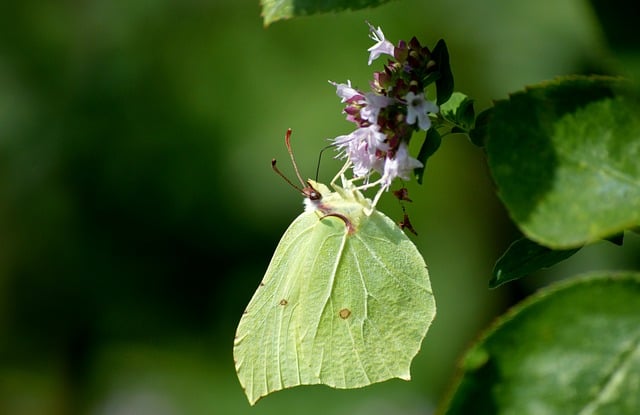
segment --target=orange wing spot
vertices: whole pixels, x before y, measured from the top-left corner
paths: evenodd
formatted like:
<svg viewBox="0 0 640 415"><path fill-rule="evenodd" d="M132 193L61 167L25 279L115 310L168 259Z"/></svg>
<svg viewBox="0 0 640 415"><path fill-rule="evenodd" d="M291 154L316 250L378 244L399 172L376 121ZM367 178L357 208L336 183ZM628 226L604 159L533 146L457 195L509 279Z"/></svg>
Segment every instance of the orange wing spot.
<svg viewBox="0 0 640 415"><path fill-rule="evenodd" d="M351 312L349 309L345 308L339 311L339 317L343 319L344 320L348 318L351 314Z"/></svg>

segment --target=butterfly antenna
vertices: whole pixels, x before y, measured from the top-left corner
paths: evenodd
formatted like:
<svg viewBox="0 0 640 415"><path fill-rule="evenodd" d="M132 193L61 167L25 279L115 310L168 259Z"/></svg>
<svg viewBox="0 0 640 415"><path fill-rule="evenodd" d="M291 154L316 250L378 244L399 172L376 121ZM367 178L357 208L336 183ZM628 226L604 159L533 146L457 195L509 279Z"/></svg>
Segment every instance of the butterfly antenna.
<svg viewBox="0 0 640 415"><path fill-rule="evenodd" d="M292 182L280 171L276 165L277 162L275 158L271 160L272 169L282 178L291 186L300 192L304 194L304 190Z"/></svg>
<svg viewBox="0 0 640 415"><path fill-rule="evenodd" d="M324 152L326 150L335 146L337 144L333 143L326 146L320 150L317 164L316 169L315 181L317 182L318 181L320 165L321 163L321 159Z"/></svg>
<svg viewBox="0 0 640 415"><path fill-rule="evenodd" d="M296 175L300 182L303 187L305 186L305 182L300 175L298 167L294 157L291 145L290 139L292 131L290 127L286 132L285 136L285 140L288 152L290 156Z"/></svg>
<svg viewBox="0 0 640 415"><path fill-rule="evenodd" d="M273 170L291 186L297 190L303 195L313 201L320 200L323 196L317 191L308 183L305 186L305 182L302 179L297 166L290 143L291 129L289 128L286 133L285 138L286 145L289 153L297 176L302 186L298 186L288 179L277 167L276 162L276 158L272 159L271 165Z"/></svg>

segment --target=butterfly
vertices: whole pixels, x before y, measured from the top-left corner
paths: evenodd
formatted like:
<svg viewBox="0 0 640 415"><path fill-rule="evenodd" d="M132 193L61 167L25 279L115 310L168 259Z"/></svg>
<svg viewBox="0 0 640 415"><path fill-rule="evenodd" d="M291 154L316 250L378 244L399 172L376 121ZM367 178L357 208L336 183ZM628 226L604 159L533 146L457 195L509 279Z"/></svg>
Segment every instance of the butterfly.
<svg viewBox="0 0 640 415"><path fill-rule="evenodd" d="M354 184L343 177L342 186L332 184L333 191L325 185L309 179L303 188L294 185L305 197L305 211L293 221L280 240L263 279L241 317L236 333L233 351L237 375L251 405L269 393L300 385L324 384L336 388L357 388L394 378L410 380L410 366L435 315L435 302L426 265L417 248L394 221L376 209ZM286 138L287 146L293 161L288 130ZM294 161L297 177L303 182ZM281 175L273 160L272 167Z"/></svg>

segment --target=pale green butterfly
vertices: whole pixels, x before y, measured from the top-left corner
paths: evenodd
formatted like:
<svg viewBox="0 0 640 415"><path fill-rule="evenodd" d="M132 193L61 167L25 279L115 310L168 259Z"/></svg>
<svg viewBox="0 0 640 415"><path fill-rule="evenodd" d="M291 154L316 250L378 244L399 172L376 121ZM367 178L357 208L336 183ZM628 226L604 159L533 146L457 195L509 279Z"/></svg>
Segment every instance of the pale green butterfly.
<svg viewBox="0 0 640 415"><path fill-rule="evenodd" d="M324 384L336 388L358 388L393 378L410 379L410 366L435 315L435 303L425 262L416 247L396 223L375 208L352 183L343 177L343 186L332 185L334 193L325 185L309 180L303 190L286 180L305 195L305 212L299 215L288 228L279 243L263 279L240 320L234 343L234 357L237 374L251 405L271 392L300 385ZM296 173L302 183L290 146L288 130L286 140Z"/></svg>

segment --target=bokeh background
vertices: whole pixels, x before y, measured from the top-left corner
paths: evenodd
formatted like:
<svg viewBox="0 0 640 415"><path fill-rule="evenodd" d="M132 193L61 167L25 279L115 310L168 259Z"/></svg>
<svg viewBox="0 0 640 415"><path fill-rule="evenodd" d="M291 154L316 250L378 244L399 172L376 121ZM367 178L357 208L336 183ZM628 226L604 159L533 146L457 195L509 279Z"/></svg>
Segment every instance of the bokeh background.
<svg viewBox="0 0 640 415"><path fill-rule="evenodd" d="M391 381L358 390L340 392L319 385L278 392L250 408L235 375L231 351L236 323L263 274L283 230L301 210L301 197L270 170L271 157L281 159L281 168L292 176L283 140L284 131L291 126L298 162L307 176L314 176L319 152L329 138L352 131L329 79L364 87L380 64L367 67L367 20L381 27L393 42L416 35L427 46L444 37L449 47L457 89L475 98L479 110L527 85L568 73L616 72L616 63L591 3L579 0L526 2L397 0L376 9L302 18L262 27L258 0L5 2L0 7L0 415L67 414L118 415L131 414L428 414L445 395L461 353L491 320L519 299L550 281L590 269L638 267L639 237L629 234L622 249L605 242L586 248L567 262L519 282L488 291L488 282L494 261L518 234L495 196L482 151L460 136L449 136L429 163L423 185L409 184L412 203L406 207L419 236L413 238L428 262L439 313L413 365L413 382ZM320 181L329 181L339 165L327 152L320 165ZM403 212L395 199L387 196L379 208L399 221Z"/></svg>

